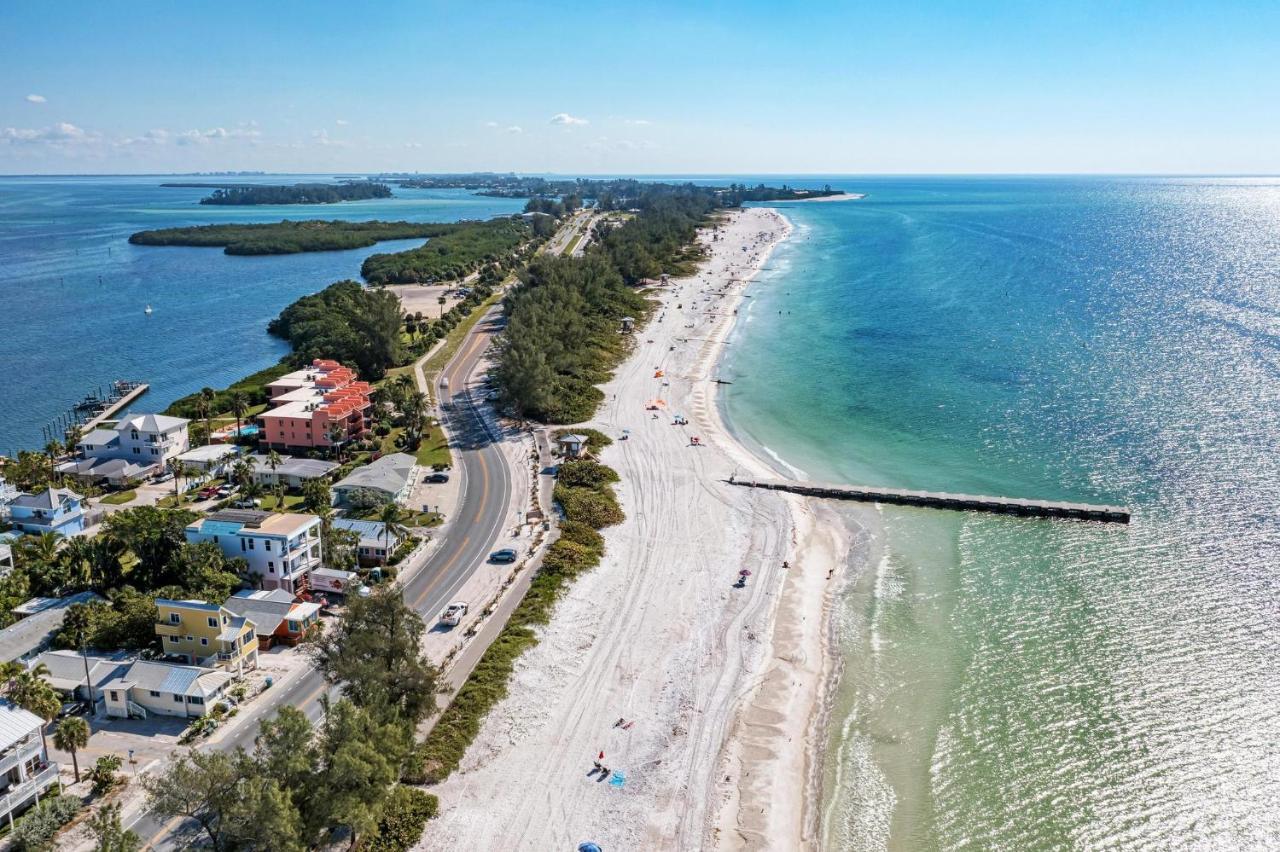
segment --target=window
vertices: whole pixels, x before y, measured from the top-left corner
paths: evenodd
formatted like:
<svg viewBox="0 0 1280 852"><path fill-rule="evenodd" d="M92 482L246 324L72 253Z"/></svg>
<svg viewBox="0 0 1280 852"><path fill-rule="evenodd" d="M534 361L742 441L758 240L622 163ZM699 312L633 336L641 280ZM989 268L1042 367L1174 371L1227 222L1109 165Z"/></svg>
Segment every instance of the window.
<svg viewBox="0 0 1280 852"><path fill-rule="evenodd" d="M248 550L255 550L255 540L251 538L248 541Z"/></svg>
<svg viewBox="0 0 1280 852"><path fill-rule="evenodd" d="M240 541L242 551L245 551L247 548L246 540L242 538Z"/></svg>
<svg viewBox="0 0 1280 852"><path fill-rule="evenodd" d="M174 612L169 614L169 620L170 624L176 625L181 623L181 614Z"/></svg>
<svg viewBox="0 0 1280 852"><path fill-rule="evenodd" d="M173 697L175 702L178 703L182 703L183 701L183 696L181 695L175 694Z"/></svg>
<svg viewBox="0 0 1280 852"><path fill-rule="evenodd" d="M215 617L207 617L208 626L214 628L218 627L218 619Z"/></svg>
<svg viewBox="0 0 1280 852"><path fill-rule="evenodd" d="M201 645L203 646L207 646L208 644L208 639L202 636L201 641Z"/></svg>
<svg viewBox="0 0 1280 852"><path fill-rule="evenodd" d="M275 574L274 562L270 561L266 564L268 564L269 573Z"/></svg>
<svg viewBox="0 0 1280 852"><path fill-rule="evenodd" d="M186 638L187 642L194 642L195 637L191 635L187 635Z"/></svg>
<svg viewBox="0 0 1280 852"><path fill-rule="evenodd" d="M188 699L190 704L195 705L203 705L203 698L197 696L195 697L191 697Z"/></svg>
<svg viewBox="0 0 1280 852"><path fill-rule="evenodd" d="M288 628L289 632L294 633L300 632L300 626L299 622L292 620L288 620Z"/></svg>
<svg viewBox="0 0 1280 852"><path fill-rule="evenodd" d="M140 455L140 448L136 447L132 447L132 453L136 455Z"/></svg>
<svg viewBox="0 0 1280 852"><path fill-rule="evenodd" d="M118 693L113 690L109 692L111 701L115 702L119 701Z"/></svg>
<svg viewBox="0 0 1280 852"><path fill-rule="evenodd" d="M150 695L153 697L159 697L161 693L158 691L154 690L150 690Z"/></svg>
<svg viewBox="0 0 1280 852"><path fill-rule="evenodd" d="M168 637L171 644L175 644L179 642L179 637L175 635L172 635Z"/></svg>
<svg viewBox="0 0 1280 852"><path fill-rule="evenodd" d="M272 550L272 541L268 540L264 542L264 548L267 552Z"/></svg>

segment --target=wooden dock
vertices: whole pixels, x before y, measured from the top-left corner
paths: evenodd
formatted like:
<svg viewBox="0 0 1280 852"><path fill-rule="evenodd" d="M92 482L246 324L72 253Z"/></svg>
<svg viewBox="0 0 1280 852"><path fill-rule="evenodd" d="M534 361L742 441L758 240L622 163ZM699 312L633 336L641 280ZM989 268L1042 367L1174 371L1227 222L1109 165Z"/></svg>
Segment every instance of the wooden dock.
<svg viewBox="0 0 1280 852"><path fill-rule="evenodd" d="M83 433L88 433L106 421L111 420L115 414L135 401L149 390L149 384L143 383L135 386L101 412L83 423L80 427Z"/></svg>
<svg viewBox="0 0 1280 852"><path fill-rule="evenodd" d="M794 493L809 496L844 500L1014 515L1028 517L1051 517L1128 524L1131 519L1130 510L1118 506L971 495L858 486L833 485L785 480L756 480L735 478L728 481L733 485Z"/></svg>

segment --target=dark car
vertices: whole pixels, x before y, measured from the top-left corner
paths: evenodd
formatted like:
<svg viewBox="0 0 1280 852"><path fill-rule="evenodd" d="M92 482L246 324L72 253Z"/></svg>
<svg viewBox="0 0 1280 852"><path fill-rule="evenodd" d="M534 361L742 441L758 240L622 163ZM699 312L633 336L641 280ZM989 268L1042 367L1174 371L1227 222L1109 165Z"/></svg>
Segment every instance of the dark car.
<svg viewBox="0 0 1280 852"><path fill-rule="evenodd" d="M513 549L499 549L491 554L488 561L498 563L510 563L515 561L517 557L517 552Z"/></svg>
<svg viewBox="0 0 1280 852"><path fill-rule="evenodd" d="M428 483L447 483L449 480L449 473L437 472L429 475L424 478L424 481Z"/></svg>

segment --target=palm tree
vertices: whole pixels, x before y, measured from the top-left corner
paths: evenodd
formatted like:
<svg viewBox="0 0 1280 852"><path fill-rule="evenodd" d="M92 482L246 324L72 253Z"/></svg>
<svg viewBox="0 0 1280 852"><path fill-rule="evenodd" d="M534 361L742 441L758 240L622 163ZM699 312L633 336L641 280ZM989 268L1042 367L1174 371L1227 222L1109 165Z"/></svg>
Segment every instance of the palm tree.
<svg viewBox="0 0 1280 852"><path fill-rule="evenodd" d="M83 430L79 424L73 424L65 430L65 446L68 452L72 451L80 442L83 436Z"/></svg>
<svg viewBox="0 0 1280 852"><path fill-rule="evenodd" d="M212 412L213 403L216 398L216 393L212 388L204 387L199 393L197 400L198 411L201 413L205 423L206 433L205 445L211 444L211 424L210 419Z"/></svg>
<svg viewBox="0 0 1280 852"><path fill-rule="evenodd" d="M239 485L243 488L247 487L254 482L254 472L257 462L256 457L250 455L241 457L234 463L231 472L231 478Z"/></svg>
<svg viewBox="0 0 1280 852"><path fill-rule="evenodd" d="M63 444L54 439L45 444L44 450L51 463L63 454L64 450Z"/></svg>
<svg viewBox="0 0 1280 852"><path fill-rule="evenodd" d="M341 461L342 442L346 432L340 424L335 423L330 426L326 433L326 437L337 458Z"/></svg>
<svg viewBox="0 0 1280 852"><path fill-rule="evenodd" d="M405 519L403 512L397 504L393 502L384 505L379 514L379 521L384 525L380 536L386 539L385 544L383 562L387 563L392 550L390 546L392 538L400 538L408 533L408 529L402 524Z"/></svg>
<svg viewBox="0 0 1280 852"><path fill-rule="evenodd" d="M30 669L18 672L12 676L7 685L7 696L13 703L43 719L46 724L54 719L62 705L59 695L44 678L49 674L48 668L42 663ZM47 753L45 725L41 725L42 742Z"/></svg>
<svg viewBox="0 0 1280 852"><path fill-rule="evenodd" d="M78 767L77 751L87 746L90 735L90 729L88 724L84 719L74 716L68 716L57 725L54 731L54 745L58 750L70 752L72 759L75 778L76 783L80 782L80 775Z"/></svg>
<svg viewBox="0 0 1280 852"><path fill-rule="evenodd" d="M406 434L406 446L416 447L421 440L429 407L429 400L426 394L417 390L406 398L402 412L405 418Z"/></svg>
<svg viewBox="0 0 1280 852"><path fill-rule="evenodd" d="M175 502L179 495L179 489L180 481L186 469L184 464L180 459L175 456L168 459L165 463L166 470L173 475Z"/></svg>
<svg viewBox="0 0 1280 852"><path fill-rule="evenodd" d="M67 567L69 583L72 588L82 590L92 588L94 584L94 561L95 539L80 537L74 537L67 541L61 552L61 557Z"/></svg>
<svg viewBox="0 0 1280 852"><path fill-rule="evenodd" d="M274 450L269 450L266 459L266 464L272 470L273 488L273 492L276 497L276 501L275 510L283 510L284 494L284 490L277 474L277 469L283 462L282 458L278 452Z"/></svg>
<svg viewBox="0 0 1280 852"><path fill-rule="evenodd" d="M443 308L447 300L445 296L443 295L438 297L439 311L439 317L442 318L443 314Z"/></svg>
<svg viewBox="0 0 1280 852"><path fill-rule="evenodd" d="M247 412L249 405L249 400L248 395L241 391L236 391L231 394L230 401L231 409L236 419L236 434L238 439L241 435L241 429L242 419Z"/></svg>

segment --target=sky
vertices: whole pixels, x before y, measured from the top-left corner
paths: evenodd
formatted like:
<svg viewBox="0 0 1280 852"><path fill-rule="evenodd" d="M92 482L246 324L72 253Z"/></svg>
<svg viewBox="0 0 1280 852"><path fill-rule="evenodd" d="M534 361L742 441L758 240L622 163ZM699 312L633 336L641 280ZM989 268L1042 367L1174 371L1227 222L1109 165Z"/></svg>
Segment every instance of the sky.
<svg viewBox="0 0 1280 852"><path fill-rule="evenodd" d="M147 173L226 170L341 172L489 170L571 174L1180 173L1280 174L1280 3L1271 2L839 2L474 2L152 2L8 0L0 5L0 173Z"/></svg>

